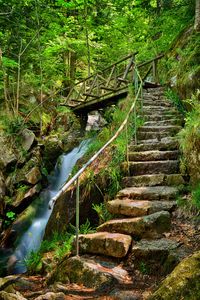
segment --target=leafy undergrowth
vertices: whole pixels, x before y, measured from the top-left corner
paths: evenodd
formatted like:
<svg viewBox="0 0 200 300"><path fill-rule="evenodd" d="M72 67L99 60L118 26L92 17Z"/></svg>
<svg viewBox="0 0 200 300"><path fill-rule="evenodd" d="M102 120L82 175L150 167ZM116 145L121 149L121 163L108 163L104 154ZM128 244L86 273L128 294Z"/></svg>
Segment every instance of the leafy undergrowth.
<svg viewBox="0 0 200 300"><path fill-rule="evenodd" d="M29 255L25 260L25 263L27 268L28 274L33 274L40 273L44 271L45 257L45 253L51 252L51 262L52 264L57 263L62 260L63 256L69 256L71 253L72 248L75 238L76 231L76 227L74 225L70 224L69 226L69 230L67 232L63 233L55 232L51 240L46 240L42 241L41 245L38 251L32 251ZM91 225L89 220L87 219L85 223L80 226L79 230L79 234L85 234L94 232L95 230ZM48 267L46 271L51 271ZM52 266L53 265L48 266L51 268Z"/></svg>

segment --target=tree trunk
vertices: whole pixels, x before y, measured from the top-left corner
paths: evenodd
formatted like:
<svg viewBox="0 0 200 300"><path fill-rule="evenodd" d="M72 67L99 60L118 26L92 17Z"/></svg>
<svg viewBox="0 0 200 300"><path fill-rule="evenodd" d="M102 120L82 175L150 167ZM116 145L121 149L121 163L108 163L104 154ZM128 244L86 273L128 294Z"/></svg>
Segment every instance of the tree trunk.
<svg viewBox="0 0 200 300"><path fill-rule="evenodd" d="M6 106L6 110L9 111L8 97L7 88L7 75L5 70L3 66L3 60L2 62L3 56L3 54L1 48L0 49L0 66L2 66L3 75L3 79L4 93L5 102Z"/></svg>
<svg viewBox="0 0 200 300"><path fill-rule="evenodd" d="M66 51L63 55L63 60L65 67L65 79L63 83L64 85L64 91L63 95L66 96L67 96L71 89L74 83L76 68L76 53L72 51Z"/></svg>
<svg viewBox="0 0 200 300"><path fill-rule="evenodd" d="M200 32L200 0L196 0L195 16L195 20L194 29L198 32Z"/></svg>

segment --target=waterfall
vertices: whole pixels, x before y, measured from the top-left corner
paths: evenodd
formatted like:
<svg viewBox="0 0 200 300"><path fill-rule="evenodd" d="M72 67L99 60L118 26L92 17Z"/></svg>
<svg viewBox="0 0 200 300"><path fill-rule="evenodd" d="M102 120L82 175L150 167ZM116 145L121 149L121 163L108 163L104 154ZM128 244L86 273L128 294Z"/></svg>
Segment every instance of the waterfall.
<svg viewBox="0 0 200 300"><path fill-rule="evenodd" d="M26 266L24 260L31 252L39 249L44 234L45 228L52 212L53 206L51 200L57 193L61 189L63 185L67 180L70 174L78 159L82 157L86 151L90 140L85 140L78 147L74 148L70 153L64 154L59 157L53 173L49 178L49 185L45 190L41 192L39 199L36 203L31 204L36 210L36 214L32 221L30 226L22 235L18 240L18 242L11 259L16 261L13 269L13 273L17 274L26 272Z"/></svg>

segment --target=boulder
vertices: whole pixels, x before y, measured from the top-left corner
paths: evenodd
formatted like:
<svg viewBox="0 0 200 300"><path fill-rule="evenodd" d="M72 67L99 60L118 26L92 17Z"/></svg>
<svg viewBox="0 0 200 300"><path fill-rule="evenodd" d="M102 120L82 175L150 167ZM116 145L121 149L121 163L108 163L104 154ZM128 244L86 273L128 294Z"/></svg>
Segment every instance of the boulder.
<svg viewBox="0 0 200 300"><path fill-rule="evenodd" d="M40 180L41 180L42 176L41 175L39 166L41 165L41 158L39 157L33 157L20 169L18 169L16 174L13 174L12 180L14 183L18 183L23 182L29 183L34 185L35 184Z"/></svg>
<svg viewBox="0 0 200 300"><path fill-rule="evenodd" d="M127 253L131 244L132 239L131 236L117 233L99 232L97 233L82 235L80 235L79 238L80 251L84 253L88 253L101 254L109 256L116 257L120 258L126 256Z"/></svg>
<svg viewBox="0 0 200 300"><path fill-rule="evenodd" d="M135 266L140 268L141 264L145 264L148 270L148 273L156 273L165 274L171 272L175 266L179 263L182 256L184 250L179 247L180 245L175 241L169 239L161 238L163 239L151 240L142 240L137 243L132 247L131 256Z"/></svg>
<svg viewBox="0 0 200 300"><path fill-rule="evenodd" d="M41 184L39 183L26 191L20 191L18 192L14 201L13 203L12 201L12 206L14 206L16 208L24 207L25 206L29 203L29 199L33 197L35 195L39 193L41 189Z"/></svg>
<svg viewBox="0 0 200 300"><path fill-rule="evenodd" d="M63 151L63 145L59 136L60 135L52 135L47 137L41 142L44 144L43 159L44 163L48 170L48 171L51 170L54 166L59 155L61 155Z"/></svg>
<svg viewBox="0 0 200 300"><path fill-rule="evenodd" d="M33 167L25 176L27 182L34 185L35 184L42 179L42 175L41 175L39 167Z"/></svg>
<svg viewBox="0 0 200 300"><path fill-rule="evenodd" d="M26 128L22 131L21 135L22 139L21 143L22 147L25 151L28 151L31 147L35 139L35 134L30 130Z"/></svg>
<svg viewBox="0 0 200 300"><path fill-rule="evenodd" d="M65 283L67 282L81 284L89 288L101 289L113 286L116 283L122 283L125 278L128 280L128 273L124 270L116 263L102 259L95 258L79 257L70 257L72 258L65 259L60 263L53 274L49 280L50 283L59 281Z"/></svg>
<svg viewBox="0 0 200 300"><path fill-rule="evenodd" d="M200 299L200 250L192 255L186 258L178 264L178 265L168 277L163 281L158 289L148 300L178 300L182 299L189 300L196 300Z"/></svg>
<svg viewBox="0 0 200 300"><path fill-rule="evenodd" d="M0 135L0 169L2 169L6 168L9 164L14 163L17 161L17 158L14 151L12 147L8 141L6 137L1 134Z"/></svg>

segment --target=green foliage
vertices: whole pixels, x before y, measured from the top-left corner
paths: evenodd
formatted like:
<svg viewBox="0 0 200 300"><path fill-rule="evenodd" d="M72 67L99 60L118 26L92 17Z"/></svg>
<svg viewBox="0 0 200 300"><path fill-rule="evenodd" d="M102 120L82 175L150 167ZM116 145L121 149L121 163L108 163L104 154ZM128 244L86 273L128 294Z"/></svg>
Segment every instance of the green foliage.
<svg viewBox="0 0 200 300"><path fill-rule="evenodd" d="M11 118L7 118L7 117L2 120L4 125L4 129L5 133L9 136L15 136L23 130L26 126L25 126L23 118L19 116Z"/></svg>
<svg viewBox="0 0 200 300"><path fill-rule="evenodd" d="M99 220L99 225L111 219L112 217L112 216L108 211L106 207L105 203L98 204L94 204L93 202L92 206L93 210L98 214Z"/></svg>
<svg viewBox="0 0 200 300"><path fill-rule="evenodd" d="M14 221L16 217L16 213L12 211L8 211L6 214L6 218L7 218L4 222L5 225L8 226Z"/></svg>
<svg viewBox="0 0 200 300"><path fill-rule="evenodd" d="M42 267L42 260L44 253L49 252L51 252L50 251L54 253L54 260L58 261L59 262L65 256L70 254L74 238L71 234L67 233L59 234L61 233L55 232L51 240L50 241L46 240L44 240L41 244L40 249L37 251L31 251L31 253L25 259L25 264L27 268L28 273L30 274L34 274L41 271Z"/></svg>
<svg viewBox="0 0 200 300"><path fill-rule="evenodd" d="M200 212L200 185L199 183L196 187L192 192L192 202L195 207L196 207L199 212Z"/></svg>
<svg viewBox="0 0 200 300"><path fill-rule="evenodd" d="M139 268L140 272L145 275L149 274L149 268L146 263L142 261L141 263L140 261Z"/></svg>
<svg viewBox="0 0 200 300"><path fill-rule="evenodd" d="M200 143L200 130L199 132L200 124L200 104L198 100L198 93L195 98L193 95L192 99L186 101L190 104L191 110L187 115L185 121L185 126L180 132L178 136L179 136L180 145L183 153L184 160L189 172L190 176L191 176L192 184L196 185L199 181L200 175L200 163L199 159Z"/></svg>
<svg viewBox="0 0 200 300"><path fill-rule="evenodd" d="M42 175L47 177L49 174L48 173L48 169L47 171L46 167L43 166L41 169L41 171Z"/></svg>
<svg viewBox="0 0 200 300"><path fill-rule="evenodd" d="M67 240L63 242L63 244L59 247L57 247L55 251L55 255L56 259L60 260L59 261L65 256L70 254L72 248L72 244L74 240L74 237L72 236L70 236Z"/></svg>
<svg viewBox="0 0 200 300"><path fill-rule="evenodd" d="M184 103L183 102L177 94L176 92L171 89L167 89L165 92L165 96L176 106L179 112L183 115L187 114L186 113L186 110L184 106Z"/></svg>
<svg viewBox="0 0 200 300"><path fill-rule="evenodd" d="M25 258L25 264L27 268L27 270L29 274L33 274L40 270L42 262L41 263L42 255L40 251L31 251L31 253L29 254L27 258Z"/></svg>
<svg viewBox="0 0 200 300"><path fill-rule="evenodd" d="M79 230L79 234L83 234L94 233L95 231L93 227L91 225L89 219L87 219L85 223L81 224ZM71 224L69 224L69 230L70 234L75 235L76 233L76 226L75 226Z"/></svg>

